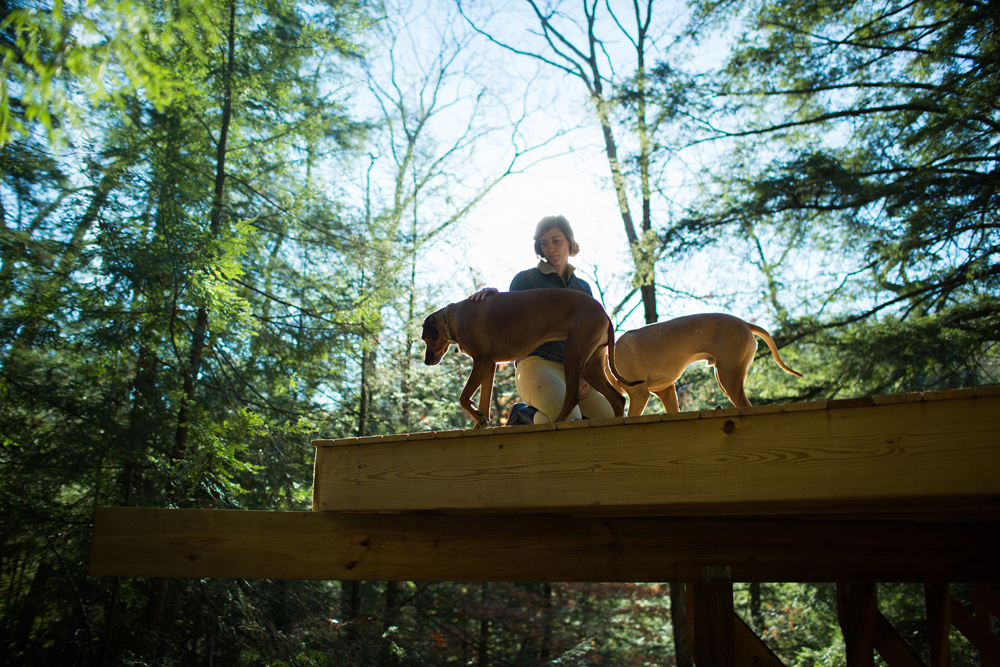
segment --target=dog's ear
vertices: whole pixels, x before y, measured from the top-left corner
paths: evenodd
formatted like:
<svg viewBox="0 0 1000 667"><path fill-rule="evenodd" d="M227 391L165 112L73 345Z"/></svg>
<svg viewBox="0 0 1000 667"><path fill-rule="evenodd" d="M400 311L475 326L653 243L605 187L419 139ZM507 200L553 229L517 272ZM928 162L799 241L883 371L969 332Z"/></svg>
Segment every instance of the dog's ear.
<svg viewBox="0 0 1000 667"><path fill-rule="evenodd" d="M435 318L435 314L431 314L425 318L423 325L422 338L425 340L437 340L441 334L434 323Z"/></svg>
<svg viewBox="0 0 1000 667"><path fill-rule="evenodd" d="M434 365L440 362L444 355L450 347L450 342L447 337L438 327L435 323L438 314L434 313L427 317L423 324L422 338L426 345L425 362L426 365Z"/></svg>

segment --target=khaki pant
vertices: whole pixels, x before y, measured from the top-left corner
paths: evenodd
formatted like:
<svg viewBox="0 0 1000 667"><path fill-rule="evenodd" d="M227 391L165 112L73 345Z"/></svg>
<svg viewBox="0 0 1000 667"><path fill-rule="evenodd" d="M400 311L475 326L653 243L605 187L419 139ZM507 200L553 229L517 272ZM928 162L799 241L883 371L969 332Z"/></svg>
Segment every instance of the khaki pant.
<svg viewBox="0 0 1000 667"><path fill-rule="evenodd" d="M563 365L537 356L531 356L516 362L515 382L521 399L529 405L539 410L534 416L534 423L546 423L554 420L561 410L564 402L566 386ZM567 419L581 419L581 412L588 419L597 419L614 417L614 411L610 403L597 390L592 390L571 413Z"/></svg>

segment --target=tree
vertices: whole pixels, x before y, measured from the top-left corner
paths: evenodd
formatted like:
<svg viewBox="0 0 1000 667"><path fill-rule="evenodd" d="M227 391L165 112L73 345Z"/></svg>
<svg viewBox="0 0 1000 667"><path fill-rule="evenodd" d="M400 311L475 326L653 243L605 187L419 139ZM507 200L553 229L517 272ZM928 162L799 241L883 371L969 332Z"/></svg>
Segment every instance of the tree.
<svg viewBox="0 0 1000 667"><path fill-rule="evenodd" d="M655 213L668 218L672 203L664 196L655 210L654 194L666 194L666 185L656 176L670 156L662 134L675 120L678 87L668 78L675 71L668 66L660 68L660 77L653 77L646 60L660 47L663 59L678 42L676 35L667 47L662 44L670 39L665 28L657 28L653 18L665 12L652 1L632 3L630 10L622 11L594 0L581 3L582 14L565 10L561 2L543 4L530 0L525 3L541 32L527 28L518 34L504 36L489 27L490 17L478 19L465 10L462 15L484 36L507 51L541 63L562 76L581 85L586 93L586 102L601 131L603 151L607 159L613 191L634 265L633 288L613 312L618 312L637 291L640 295L646 324L658 321L655 266L661 255L661 242L653 221ZM640 203L637 221L632 202L636 196ZM624 39L628 46L620 47L618 40Z"/></svg>
<svg viewBox="0 0 1000 667"><path fill-rule="evenodd" d="M212 42L199 43L196 36L209 37L215 33L216 7L204 0L182 0L172 5L171 21L163 22L150 7L100 0L85 3L57 2L50 4L19 0L3 0L0 4L0 58L3 64L3 78L0 82L0 146L42 129L55 141L65 140L70 131L85 126L88 108L103 101L121 105L140 90L148 101L159 109L185 93L186 83L167 63L157 60L155 53L172 45L176 40L186 40L197 47L211 48Z"/></svg>
<svg viewBox="0 0 1000 667"><path fill-rule="evenodd" d="M374 313L365 326L365 335L379 337L378 352L389 356L386 376L400 379L396 387L383 383L380 390L385 399L379 432L401 432L430 427L466 427L468 418L455 403L439 407L436 396L457 396L459 392L441 389L439 381L429 386L431 374L455 381L454 373L422 373L412 366L422 355L417 334L422 318L442 305L430 286L442 280L439 271L426 269L426 257L449 243L478 205L504 179L547 157L544 153L548 141L527 137L523 129L537 111L496 81L488 60L476 47L476 36L448 5L404 3L390 12L376 32L380 46L363 65L368 90L361 107L368 112L372 129L365 162L357 168L365 192L360 193L365 243L375 253L358 259L367 264L372 286L396 297L388 313ZM413 418L418 407L424 424ZM454 368L454 358L445 367Z"/></svg>
<svg viewBox="0 0 1000 667"><path fill-rule="evenodd" d="M816 349L822 358L809 363L805 396L852 395L970 385L996 381L998 321L998 187L997 92L1000 87L995 7L988 3L892 2L874 5L848 0L834 6L808 0L789 3L758 2L740 6L738 20L746 22L714 90L729 102L729 108L715 116L706 138L729 147L729 161L713 169L713 185L699 204L701 214L688 216L670 232L672 252L740 237L764 278L763 297L784 327L784 341L797 341L800 350ZM701 3L699 19L736 20L735 7L721 3Z"/></svg>
<svg viewBox="0 0 1000 667"><path fill-rule="evenodd" d="M0 148L4 159L0 269L0 418L3 430L3 507L0 627L17 641L3 644L4 663L116 663L128 654L142 661L161 653L192 657L256 642L241 627L283 625L277 612L261 622L257 616L266 599L296 600L304 591L276 587L272 596L235 582L215 582L204 588L176 582L169 589L160 582L86 580L89 515L96 504L302 508L311 453L301 444L331 406L321 391L339 374L340 357L328 344L344 335L353 305L365 297L342 289L331 267L343 257L343 224L332 198L321 197L309 171L323 151L345 151L360 133L323 81L353 55L349 38L366 20L352 3L287 4L235 2L201 13L191 29L172 40L152 35L141 55L158 68L176 72L182 94L162 104L143 90L120 86L109 97L115 104L73 96L88 109L85 120L60 142L42 143L37 112L21 114L30 129ZM159 21L172 25L189 6L134 7L136 24L154 29ZM58 85L73 92L88 73L63 68ZM293 652L268 633L256 644L259 651ZM198 618L212 629L210 643L195 624ZM85 17L63 21L70 34ZM58 95L48 93L39 106L54 105Z"/></svg>

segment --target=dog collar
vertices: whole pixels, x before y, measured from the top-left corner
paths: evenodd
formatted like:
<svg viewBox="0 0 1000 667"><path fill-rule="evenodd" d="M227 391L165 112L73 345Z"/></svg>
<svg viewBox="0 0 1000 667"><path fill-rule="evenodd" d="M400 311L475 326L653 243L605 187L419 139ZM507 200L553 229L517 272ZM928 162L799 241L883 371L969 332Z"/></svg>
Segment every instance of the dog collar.
<svg viewBox="0 0 1000 667"><path fill-rule="evenodd" d="M443 316L445 333L449 341L453 342L458 343L457 338L452 334L450 326L447 315L447 309L444 310Z"/></svg>

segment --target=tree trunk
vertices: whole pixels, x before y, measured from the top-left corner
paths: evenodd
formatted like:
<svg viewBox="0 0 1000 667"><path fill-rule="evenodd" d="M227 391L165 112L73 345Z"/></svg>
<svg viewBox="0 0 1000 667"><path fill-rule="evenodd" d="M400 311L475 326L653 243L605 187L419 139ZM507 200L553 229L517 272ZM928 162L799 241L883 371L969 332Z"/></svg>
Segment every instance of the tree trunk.
<svg viewBox="0 0 1000 667"><path fill-rule="evenodd" d="M489 599L489 586L488 582L482 582L481 597L482 607L479 638L478 656L477 663L478 667L488 667L489 662L488 657L488 647L490 630L487 609L486 605Z"/></svg>
<svg viewBox="0 0 1000 667"><path fill-rule="evenodd" d="M368 423L371 398L371 389L372 375L374 371L376 358L376 352L373 338L373 345L371 349L365 346L362 352L361 375L361 381L358 418L357 431L356 430L357 437L363 437L368 434L367 422Z"/></svg>
<svg viewBox="0 0 1000 667"><path fill-rule="evenodd" d="M543 607L542 609L543 617L541 645L539 657L542 664L547 664L551 658L552 630L551 616L552 600L552 587L550 583L543 584Z"/></svg>
<svg viewBox="0 0 1000 667"><path fill-rule="evenodd" d="M225 183L225 164L228 136L233 110L233 101L231 79L234 66L235 44L235 0L230 1L230 22L228 40L229 49L227 66L224 76L224 94L220 134L217 149L216 174L210 228L212 238L217 237L220 229L224 205ZM185 400L180 410L172 460L178 460L184 457L189 433L190 406L195 396L195 382L202 363L208 324L208 310L202 305L197 312L195 329L184 379L184 394Z"/></svg>
<svg viewBox="0 0 1000 667"><path fill-rule="evenodd" d="M187 367L184 371L183 401L179 410L173 448L170 457L171 465L184 458L186 452L192 415L191 407L195 399L196 381L201 369L208 330L208 312L206 306L200 306L197 313ZM218 236L221 225L224 204L225 184L225 162L229 130L233 111L233 100L231 79L234 68L236 0L231 0L227 66L224 72L224 94L220 134L217 146L216 174L210 228L213 238ZM147 606L147 623L154 628L164 608L167 587L165 579L154 579L153 592Z"/></svg>
<svg viewBox="0 0 1000 667"><path fill-rule="evenodd" d="M675 648L676 667L694 667L694 662L687 639L687 606L685 586L683 583L673 583L669 585L670 590L671 610L671 618Z"/></svg>
<svg viewBox="0 0 1000 667"><path fill-rule="evenodd" d="M362 602L361 587L361 581L349 581L346 588L348 600L348 640L353 645L358 641L361 615L361 606Z"/></svg>
<svg viewBox="0 0 1000 667"><path fill-rule="evenodd" d="M236 0L230 0L230 21L228 39L228 56L226 68L224 72L224 93L220 133L216 154L216 170L210 228L211 236L217 239L221 226L225 196L227 141L233 113L232 77L234 68L235 50L235 22ZM171 456L171 463L183 459L185 454L190 430L191 408L195 398L195 384L201 368L208 331L208 312L206 306L200 306L197 311L195 329L193 334L187 367L184 373L184 400L180 409L174 447Z"/></svg>
<svg viewBox="0 0 1000 667"><path fill-rule="evenodd" d="M761 604L761 584L758 582L751 582L749 587L750 599L750 607L751 621L753 625L753 629L760 635L764 629L764 621Z"/></svg>
<svg viewBox="0 0 1000 667"><path fill-rule="evenodd" d="M398 658L392 652L393 642L389 635L390 630L395 624L397 616L399 601L399 581L387 581L385 595L385 607L383 615L383 636L385 639L383 651L382 665L398 664Z"/></svg>
<svg viewBox="0 0 1000 667"><path fill-rule="evenodd" d="M39 563L26 596L21 597L18 603L18 612L14 615L16 619L15 629L12 637L14 649L18 652L27 650L31 644L30 639L35 622L38 617L45 609L44 599L46 590L52 585L52 580L55 569L49 562L44 560Z"/></svg>
<svg viewBox="0 0 1000 667"><path fill-rule="evenodd" d="M397 607L399 603L399 581L388 581L386 585L384 621L384 630L388 630L395 622L397 611Z"/></svg>
<svg viewBox="0 0 1000 667"><path fill-rule="evenodd" d="M643 238L637 234L630 209L624 178L618 156L617 146L610 118L609 103L604 99L600 73L597 68L596 59L592 58L590 62L593 80L591 84L591 96L596 108L604 139L606 153L612 177L612 182L615 192L626 235L632 254L635 267L635 277L639 285L644 308L645 322L649 324L656 322L658 318L655 296L655 282L653 266L654 258L643 243L647 228L650 224L648 210L648 155L647 160L643 207ZM592 53L597 43L591 27L590 40ZM648 136L645 148L648 152ZM643 116L643 129L645 125Z"/></svg>

